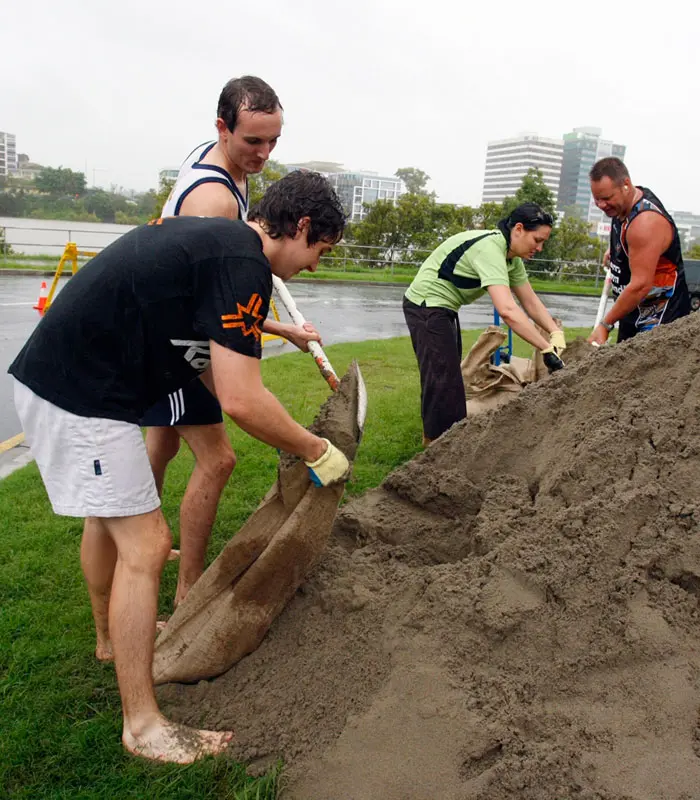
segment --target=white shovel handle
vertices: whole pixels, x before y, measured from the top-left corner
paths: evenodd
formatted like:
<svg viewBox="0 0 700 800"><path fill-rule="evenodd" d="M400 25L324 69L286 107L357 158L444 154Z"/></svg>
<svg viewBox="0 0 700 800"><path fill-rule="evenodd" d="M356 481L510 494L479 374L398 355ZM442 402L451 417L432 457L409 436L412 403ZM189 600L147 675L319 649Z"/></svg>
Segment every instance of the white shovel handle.
<svg viewBox="0 0 700 800"><path fill-rule="evenodd" d="M608 297L610 293L612 282L612 274L610 270L606 268L605 273L605 278L599 304L595 320L594 327L598 326L602 322L605 312Z"/></svg>
<svg viewBox="0 0 700 800"><path fill-rule="evenodd" d="M333 368L319 343L315 341L308 342L309 350L313 357L321 373L333 391L337 391L339 387L339 380ZM294 300L284 282L278 277L273 275L273 285L279 297L295 325L301 326L305 323L305 319L298 309Z"/></svg>

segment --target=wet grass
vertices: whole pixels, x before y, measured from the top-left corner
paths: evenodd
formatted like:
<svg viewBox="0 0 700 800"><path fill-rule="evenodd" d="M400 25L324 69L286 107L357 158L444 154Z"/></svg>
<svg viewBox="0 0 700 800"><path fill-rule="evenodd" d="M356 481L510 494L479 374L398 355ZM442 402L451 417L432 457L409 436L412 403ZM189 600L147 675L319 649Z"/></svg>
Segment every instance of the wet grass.
<svg viewBox="0 0 700 800"><path fill-rule="evenodd" d="M79 565L81 520L53 516L35 464L30 465L0 482L0 742L0 797L27 800L84 800L101 798L273 800L277 795L279 767L260 779L247 776L243 766L225 758L212 759L186 767L155 764L128 756L120 746L120 704L113 666L96 663L90 608ZM421 436L417 367L408 338L332 346L326 350L338 373L344 372L352 357L359 360L368 389L369 407L365 433L347 495L352 496L377 485L394 468L418 452ZM229 432L238 456L238 466L223 495L208 554L213 558L252 512L275 479L277 453L229 424ZM309 424L329 391L310 356L298 352L261 362L265 382L300 423ZM178 506L192 467L192 455L184 446L167 474L163 509L178 541ZM160 612L169 614L176 581L176 564L165 567L160 596ZM465 349L469 347L479 332L464 332ZM516 353L529 355L530 347L516 340Z"/></svg>

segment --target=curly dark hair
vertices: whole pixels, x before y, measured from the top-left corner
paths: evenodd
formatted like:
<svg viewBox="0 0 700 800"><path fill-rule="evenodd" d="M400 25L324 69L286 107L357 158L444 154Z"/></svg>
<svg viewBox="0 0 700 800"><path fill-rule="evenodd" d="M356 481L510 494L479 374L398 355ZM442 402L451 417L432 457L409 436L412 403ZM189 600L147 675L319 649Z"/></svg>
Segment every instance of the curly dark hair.
<svg viewBox="0 0 700 800"><path fill-rule="evenodd" d="M221 92L218 103L217 116L223 119L229 131L234 132L240 109L244 107L251 112L273 113L279 109L283 110L278 97L272 88L263 80L254 76L242 76L228 81Z"/></svg>
<svg viewBox="0 0 700 800"><path fill-rule="evenodd" d="M342 236L345 227L346 217L336 193L328 181L318 172L299 170L289 173L269 187L260 201L249 211L248 221L257 221L272 238L279 238L283 236L295 237L299 220L304 217L309 217L308 244L312 245L321 240L330 243L337 243Z"/></svg>

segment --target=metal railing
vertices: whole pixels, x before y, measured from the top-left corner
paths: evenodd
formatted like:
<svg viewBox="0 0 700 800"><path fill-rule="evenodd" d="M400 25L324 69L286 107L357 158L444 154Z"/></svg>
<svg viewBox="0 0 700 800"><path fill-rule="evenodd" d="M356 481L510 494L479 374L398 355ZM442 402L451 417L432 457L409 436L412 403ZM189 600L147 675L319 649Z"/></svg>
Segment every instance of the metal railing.
<svg viewBox="0 0 700 800"><path fill-rule="evenodd" d="M0 241L0 259L5 262L15 260L43 262L49 256L59 258L63 252L67 242L78 240L81 249L96 251L102 250L109 244L121 236L123 232L96 231L77 227L63 228L53 228L38 226L7 226L0 226L0 230L3 234ZM32 241L20 240L14 236L8 237L7 231L19 232L20 237L26 232L33 232L42 234L48 237L53 234L58 241L51 236L49 241L44 241L42 237L33 237ZM93 244L88 240L83 240L82 236L101 237L108 237L109 241L99 244ZM22 251L24 247L51 251L47 253L27 254ZM128 226L128 230L134 226Z"/></svg>
<svg viewBox="0 0 700 800"><path fill-rule="evenodd" d="M369 280L375 279L381 274L413 276L432 249L394 247L341 243L334 248L333 254L321 258L320 267L325 271L343 273L343 272L366 273ZM575 261L532 259L526 263L529 277L545 281L554 281L568 283L590 283L597 288L602 285L605 270L598 261ZM78 241L81 250L102 250L107 244L97 245L87 244L80 240L81 233L95 235L96 231L77 228L55 229L51 228L6 226L0 230L53 232L58 235L68 235L64 242L7 242L7 235L0 249L0 257L6 262L17 258L9 251L22 247L33 247L52 248L56 250L56 258L60 258L67 241ZM114 232L96 232L101 236L108 236L113 241L123 234ZM32 263L32 256L22 255L21 260ZM34 261L42 263L45 259L34 256Z"/></svg>
<svg viewBox="0 0 700 800"><path fill-rule="evenodd" d="M345 244L341 243L335 247L333 253L321 259L320 266L324 271L366 273L370 277L379 273L394 275L414 275L432 250L413 248L389 248L381 246ZM604 278L604 268L598 261L577 261L533 259L526 262L528 275L533 278L561 282L590 282L597 288Z"/></svg>

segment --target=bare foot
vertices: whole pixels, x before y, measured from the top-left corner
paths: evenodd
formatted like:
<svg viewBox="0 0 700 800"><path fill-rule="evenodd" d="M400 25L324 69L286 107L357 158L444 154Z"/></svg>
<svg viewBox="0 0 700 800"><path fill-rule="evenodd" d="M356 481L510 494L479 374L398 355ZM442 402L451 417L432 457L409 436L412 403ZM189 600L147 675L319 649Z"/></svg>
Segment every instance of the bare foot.
<svg viewBox="0 0 700 800"><path fill-rule="evenodd" d="M156 635L163 631L165 628L167 624L167 620L157 620L156 623Z"/></svg>
<svg viewBox="0 0 700 800"><path fill-rule="evenodd" d="M157 761L182 764L189 764L200 758L218 755L224 752L234 737L234 733L229 731L222 732L199 730L168 721L163 716L144 728L140 735L136 736L125 728L122 739L125 748L134 755Z"/></svg>
<svg viewBox="0 0 700 800"><path fill-rule="evenodd" d="M107 640L105 641L98 641L95 650L95 656L98 661L103 662L110 662L114 660L111 642Z"/></svg>
<svg viewBox="0 0 700 800"><path fill-rule="evenodd" d="M168 556L168 561L172 561L177 560L180 558L180 549L176 549L172 548Z"/></svg>

